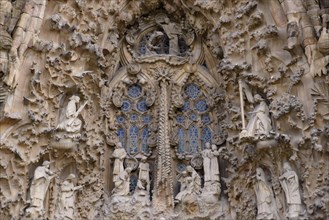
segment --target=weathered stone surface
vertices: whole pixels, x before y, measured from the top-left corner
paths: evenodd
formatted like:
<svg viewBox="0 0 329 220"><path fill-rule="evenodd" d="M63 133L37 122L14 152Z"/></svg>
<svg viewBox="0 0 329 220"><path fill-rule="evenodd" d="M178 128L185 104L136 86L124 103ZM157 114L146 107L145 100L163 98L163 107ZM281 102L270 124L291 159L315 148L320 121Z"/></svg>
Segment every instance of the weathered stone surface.
<svg viewBox="0 0 329 220"><path fill-rule="evenodd" d="M57 1L35 0L0 1L0 219L329 219L329 36L328 32L329 6L326 0L142 0L77 0Z"/></svg>

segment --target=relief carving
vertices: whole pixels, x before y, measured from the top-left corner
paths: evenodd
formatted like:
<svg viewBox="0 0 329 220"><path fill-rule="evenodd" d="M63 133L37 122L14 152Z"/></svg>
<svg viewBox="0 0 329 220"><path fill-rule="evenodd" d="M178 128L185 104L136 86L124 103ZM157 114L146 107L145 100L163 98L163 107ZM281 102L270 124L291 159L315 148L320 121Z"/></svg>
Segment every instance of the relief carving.
<svg viewBox="0 0 329 220"><path fill-rule="evenodd" d="M174 0L92 1L0 0L0 219L326 219L329 214L329 145L328 124L329 88L328 69L329 59L328 32L329 4L324 0L274 0L270 1L248 0Z"/></svg>

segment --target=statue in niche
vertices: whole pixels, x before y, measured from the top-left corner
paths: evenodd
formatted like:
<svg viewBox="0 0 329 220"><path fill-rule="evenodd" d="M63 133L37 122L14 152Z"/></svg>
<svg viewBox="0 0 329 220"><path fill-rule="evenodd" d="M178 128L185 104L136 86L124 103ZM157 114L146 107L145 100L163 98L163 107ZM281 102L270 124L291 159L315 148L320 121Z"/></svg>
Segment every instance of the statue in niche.
<svg viewBox="0 0 329 220"><path fill-rule="evenodd" d="M180 191L176 196L175 198L176 202L177 203L181 201L188 200L189 198L193 198L193 196L199 195L201 192L201 179L199 175L191 166L187 166L185 171L183 171L181 177L180 176L179 181L181 184Z"/></svg>
<svg viewBox="0 0 329 220"><path fill-rule="evenodd" d="M70 133L76 133L80 130L82 125L82 121L78 118L79 113L81 112L87 103L86 101L79 109L77 109L77 105L78 105L80 100L79 96L74 95L69 98L69 100L65 114L66 118L57 126L57 129L64 130Z"/></svg>
<svg viewBox="0 0 329 220"><path fill-rule="evenodd" d="M43 211L44 209L43 205L50 182L55 176L55 174L49 169L50 163L49 161L44 161L42 165L42 166L37 167L34 173L34 176L31 184L30 191L31 204L30 207L33 207L38 210Z"/></svg>
<svg viewBox="0 0 329 220"><path fill-rule="evenodd" d="M289 219L292 218L297 218L299 215L301 211L301 198L299 188L299 184L298 177L295 171L293 171L289 163L285 162L283 165L283 169L284 173L279 177L281 185L285 193L286 199L288 206L288 212L286 215Z"/></svg>
<svg viewBox="0 0 329 220"><path fill-rule="evenodd" d="M116 181L114 181L114 188L112 192L113 194L113 196L126 196L129 194L130 190L130 177L132 169L131 167L128 167L120 173Z"/></svg>
<svg viewBox="0 0 329 220"><path fill-rule="evenodd" d="M76 186L75 188L73 181L75 179L75 175L71 173L61 185L61 194L59 206L59 211L60 219L71 220L69 219L74 219L75 197L75 191L80 189L84 186Z"/></svg>
<svg viewBox="0 0 329 220"><path fill-rule="evenodd" d="M113 181L114 183L119 180L120 176L120 174L124 172L124 167L123 163L125 158L126 158L127 154L124 148L123 147L121 142L118 142L115 147L115 149L112 154L114 158L113 176Z"/></svg>
<svg viewBox="0 0 329 220"><path fill-rule="evenodd" d="M139 177L137 183L136 190L135 188L134 196L135 200L142 204L143 205L150 205L149 193L150 191L150 180L149 173L150 169L149 167L149 163L146 162L147 158L147 157L143 156L139 164Z"/></svg>
<svg viewBox="0 0 329 220"><path fill-rule="evenodd" d="M218 193L220 193L220 177L218 160L219 152L217 149L217 146L213 144L211 147L209 142L205 143L205 148L202 152L203 161L204 169L204 187L205 191L210 191Z"/></svg>
<svg viewBox="0 0 329 220"><path fill-rule="evenodd" d="M169 39L169 54L174 55L178 55L180 52L178 41L179 37L182 33L182 31L181 27L174 23L170 22L170 18L166 17L162 20L156 21L159 26L161 26L164 31L168 37Z"/></svg>
<svg viewBox="0 0 329 220"><path fill-rule="evenodd" d="M211 181L211 164L210 159L211 151L211 147L209 142L208 141L205 145L205 149L202 152L203 161L204 173L204 181L205 183Z"/></svg>
<svg viewBox="0 0 329 220"><path fill-rule="evenodd" d="M268 182L266 180L265 174L262 168L257 168L256 171L256 182L254 188L256 194L257 202L257 219L278 219L278 215L277 215L275 202L272 189Z"/></svg>
<svg viewBox="0 0 329 220"><path fill-rule="evenodd" d="M139 176L137 184L138 185L143 189L149 192L150 188L150 182L149 171L150 173L149 163L146 162L147 158L147 157L143 156L139 164Z"/></svg>
<svg viewBox="0 0 329 220"><path fill-rule="evenodd" d="M261 139L263 139L269 136L271 129L272 131L271 120L269 114L269 110L268 106L262 97L258 94L257 93L254 97L254 102L259 104L255 106L254 111L250 113L252 115L251 116L246 128L246 136L249 137L257 137Z"/></svg>

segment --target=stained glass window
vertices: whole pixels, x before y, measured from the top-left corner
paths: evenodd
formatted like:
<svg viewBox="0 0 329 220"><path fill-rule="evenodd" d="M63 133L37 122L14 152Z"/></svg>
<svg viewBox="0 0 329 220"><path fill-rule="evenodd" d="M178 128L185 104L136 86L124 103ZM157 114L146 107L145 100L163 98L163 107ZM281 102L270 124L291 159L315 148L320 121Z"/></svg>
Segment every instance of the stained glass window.
<svg viewBox="0 0 329 220"><path fill-rule="evenodd" d="M177 129L178 144L176 149L178 154L184 155L193 154L200 152L203 148L206 142L212 142L213 134L212 128L214 123L211 119L210 112L205 91L198 85L194 83L188 83L183 89L183 94L184 103L183 107L177 109L176 114L174 119L178 128ZM188 128L184 127L188 125Z"/></svg>
<svg viewBox="0 0 329 220"><path fill-rule="evenodd" d="M129 190L130 192L134 192L136 188L138 179L137 178L135 175L131 175L130 177L130 181Z"/></svg>
<svg viewBox="0 0 329 220"><path fill-rule="evenodd" d="M212 141L212 133L209 127L205 127L202 131L202 147L204 150L205 144L205 143L209 142L210 144Z"/></svg>
<svg viewBox="0 0 329 220"><path fill-rule="evenodd" d="M138 149L138 127L136 125L132 125L129 130L130 130L129 139L130 137L130 153L135 154L133 153L137 153Z"/></svg>
<svg viewBox="0 0 329 220"><path fill-rule="evenodd" d="M185 148L185 133L183 128L179 128L178 133L178 153L182 154L183 152L184 154Z"/></svg>
<svg viewBox="0 0 329 220"><path fill-rule="evenodd" d="M187 87L186 85L185 92L189 98L194 99L198 97L200 93L200 91L199 87L194 84L189 84Z"/></svg>
<svg viewBox="0 0 329 220"><path fill-rule="evenodd" d="M204 100L200 100L196 103L195 108L196 110L200 112L204 112L208 109L207 102Z"/></svg>
<svg viewBox="0 0 329 220"><path fill-rule="evenodd" d="M148 128L144 128L142 134L142 152L146 153L147 154L149 153L148 144L147 146L147 141L149 134Z"/></svg>
<svg viewBox="0 0 329 220"><path fill-rule="evenodd" d="M137 110L141 112L143 112L147 111L148 108L146 104L145 100L142 100L138 102L137 105Z"/></svg>
<svg viewBox="0 0 329 220"><path fill-rule="evenodd" d="M152 122L152 118L149 112L151 108L147 106L145 99L142 85L136 83L129 86L126 91L123 95L124 96L122 105L115 119L118 126L117 135L119 140L123 145L129 154L133 155L139 153L139 152L148 155L150 150L148 146L149 131L149 127Z"/></svg>
<svg viewBox="0 0 329 220"><path fill-rule="evenodd" d="M132 106L131 107L131 102L127 100L124 100L122 106L121 105L121 109L123 112L127 112L130 111Z"/></svg>
<svg viewBox="0 0 329 220"><path fill-rule="evenodd" d="M190 153L197 153L198 151L198 145L199 133L197 127L194 125L192 125L189 130L190 149L189 150Z"/></svg>
<svg viewBox="0 0 329 220"><path fill-rule="evenodd" d="M119 128L117 134L119 139L119 143L120 141L125 149L126 147L126 143L125 134L125 130L123 128Z"/></svg>
<svg viewBox="0 0 329 220"><path fill-rule="evenodd" d="M131 98L137 98L141 95L142 91L142 88L137 84L135 84L131 86L128 89L128 96Z"/></svg>

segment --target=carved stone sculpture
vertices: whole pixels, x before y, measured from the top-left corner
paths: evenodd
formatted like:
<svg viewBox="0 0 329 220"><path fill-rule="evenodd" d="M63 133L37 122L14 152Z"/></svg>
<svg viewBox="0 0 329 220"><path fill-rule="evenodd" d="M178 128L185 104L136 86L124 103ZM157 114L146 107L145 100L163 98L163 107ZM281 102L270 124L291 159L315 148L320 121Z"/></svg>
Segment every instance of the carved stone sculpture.
<svg viewBox="0 0 329 220"><path fill-rule="evenodd" d="M182 201L187 198L197 195L199 195L201 191L201 179L199 175L191 166L187 166L186 169L187 170L183 172L180 182L181 180L181 189L179 193L175 196L176 201Z"/></svg>
<svg viewBox="0 0 329 220"><path fill-rule="evenodd" d="M50 161L44 161L42 165L36 168L30 189L30 197L31 201L30 208L27 209L27 213L31 212L32 213L36 211L40 213L44 213L44 202L48 189L49 185L51 181L55 176L55 174L49 169L50 165Z"/></svg>
<svg viewBox="0 0 329 220"><path fill-rule="evenodd" d="M70 97L66 110L65 114L65 118L57 127L58 129L68 131L66 132L73 133L77 133L81 128L82 122L78 117L78 116L84 107L85 107L86 103L83 105L78 109L77 108L78 105L80 100L79 96L76 96L74 95Z"/></svg>
<svg viewBox="0 0 329 220"><path fill-rule="evenodd" d="M182 34L180 27L178 27L175 23L171 22L169 18L165 17L163 20L158 21L158 24L161 26L168 37L169 39L169 54L174 55L178 55L180 51L179 50L178 38L180 34Z"/></svg>
<svg viewBox="0 0 329 220"><path fill-rule="evenodd" d="M117 142L116 148L113 153L112 155L114 159L113 174L113 182L115 182L119 180L120 179L120 175L124 172L124 167L123 162L127 155L127 154L120 141L118 144Z"/></svg>
<svg viewBox="0 0 329 220"><path fill-rule="evenodd" d="M219 180L220 182L220 177L218 159L219 153L217 149L217 146L213 144L211 147L209 142L205 144L205 148L202 152L204 169L204 174L205 172L204 179L204 191L207 192L211 192L215 194L219 194L220 192L220 185Z"/></svg>
<svg viewBox="0 0 329 220"><path fill-rule="evenodd" d="M283 189L285 193L286 199L286 201L288 205L288 210L286 214L286 215L289 219L294 218L298 218L299 214L300 213L302 208L301 205L301 198L299 188L299 182L298 177L295 171L293 171L289 163L285 162L283 165L283 169L284 173L280 176L280 182Z"/></svg>
<svg viewBox="0 0 329 220"><path fill-rule="evenodd" d="M146 161L147 159L147 157L142 157L142 158L139 164L139 176L137 185L139 185L139 187L147 191L148 193L150 190L150 179L149 174L150 170L149 165Z"/></svg>
<svg viewBox="0 0 329 220"><path fill-rule="evenodd" d="M118 179L114 181L114 184L115 186L112 193L113 193L113 196L127 196L130 192L130 174L132 170L132 168L131 167L127 167L126 169L119 173L121 174L118 175Z"/></svg>
<svg viewBox="0 0 329 220"><path fill-rule="evenodd" d="M253 112L249 113L251 114L250 119L247 125L246 130L246 136L249 137L262 138L260 139L267 137L272 129L271 122L271 120L269 116L269 110L267 105L264 100L260 95L256 94L254 97L254 100L257 104L254 108Z"/></svg>
<svg viewBox="0 0 329 220"><path fill-rule="evenodd" d="M273 195L272 187L269 184L266 179L265 174L262 168L257 168L256 171L256 180L255 187L254 187L257 199L257 219L277 219L276 208L275 201Z"/></svg>
<svg viewBox="0 0 329 220"><path fill-rule="evenodd" d="M283 219L287 218L306 219L326 219L329 215L329 67L328 0L96 0L49 1L45 0L0 0L0 219L142 219ZM51 162L51 171L43 178L37 178L36 166L46 160ZM287 160L294 161L293 170L287 165L282 166ZM66 179L72 173L76 174L76 179ZM83 185L83 189L78 194L75 188ZM253 175L257 167L258 178ZM59 174L53 179L51 172ZM35 187L40 182L42 188Z"/></svg>
<svg viewBox="0 0 329 220"><path fill-rule="evenodd" d="M58 219L64 219L68 220L70 219L74 219L75 201L75 191L79 190L84 186L74 186L73 180L75 179L75 175L74 174L70 174L62 184L60 189L61 193L59 205L59 214Z"/></svg>

